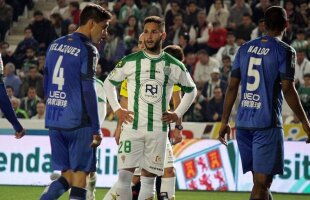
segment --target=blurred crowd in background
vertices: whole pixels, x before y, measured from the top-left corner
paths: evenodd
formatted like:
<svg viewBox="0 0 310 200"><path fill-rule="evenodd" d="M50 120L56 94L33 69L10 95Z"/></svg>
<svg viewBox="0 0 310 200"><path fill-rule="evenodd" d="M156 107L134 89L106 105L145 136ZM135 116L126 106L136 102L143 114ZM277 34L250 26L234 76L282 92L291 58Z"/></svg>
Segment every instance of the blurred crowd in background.
<svg viewBox="0 0 310 200"><path fill-rule="evenodd" d="M225 93L229 80L232 63L240 45L265 34L264 21L264 10L273 5L279 5L284 7L288 15L289 23L282 40L291 45L297 51L295 72L296 86L306 112L310 115L310 5L308 0L300 0L296 1L290 0L231 0L146 0L100 0L91 2L99 4L112 12L113 16L108 29L108 36L97 45L101 57L96 70L96 77L103 81L119 60L126 55L137 51L137 44L138 38L143 29L143 21L147 16L156 15L161 16L165 19L167 36L164 45L176 44L181 46L185 56L184 63L196 83L198 90L198 96L191 107L184 117L183 121L200 122L215 122L220 121L223 109L223 102ZM18 117L28 119L44 119L45 106L43 88L43 75L46 50L51 42L57 38L75 31L79 24L79 15L86 1L56 0L55 7L47 14L39 10L35 10L36 0L0 0L0 46L4 67L4 81L13 107ZM13 25L18 22L18 17L23 14L25 7L29 10L33 10L32 22L24 29L24 39L19 42L14 50L10 50L10 44L6 41L6 37L10 32ZM284 106L284 114L287 118L287 123L298 123L298 119ZM112 110L108 108L107 120L115 120Z"/></svg>

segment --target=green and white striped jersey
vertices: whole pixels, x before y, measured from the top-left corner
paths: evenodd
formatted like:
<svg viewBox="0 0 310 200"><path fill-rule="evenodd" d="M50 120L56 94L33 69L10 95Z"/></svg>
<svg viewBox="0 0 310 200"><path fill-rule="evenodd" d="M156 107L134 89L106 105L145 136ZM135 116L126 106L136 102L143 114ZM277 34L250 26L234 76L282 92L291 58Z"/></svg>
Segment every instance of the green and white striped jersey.
<svg viewBox="0 0 310 200"><path fill-rule="evenodd" d="M118 86L126 77L128 80L128 110L134 111L134 119L132 124L124 124L124 130L132 129L142 131L161 131L166 132L168 129L167 123L161 122L162 113L168 109L168 105L171 98L174 84L176 84L180 86L184 92L193 92L195 85L190 75L186 69L183 63L179 61L167 53L163 52L156 58L151 57L143 51L139 51L125 57L118 63L113 71L109 74L108 79L113 85Z"/></svg>

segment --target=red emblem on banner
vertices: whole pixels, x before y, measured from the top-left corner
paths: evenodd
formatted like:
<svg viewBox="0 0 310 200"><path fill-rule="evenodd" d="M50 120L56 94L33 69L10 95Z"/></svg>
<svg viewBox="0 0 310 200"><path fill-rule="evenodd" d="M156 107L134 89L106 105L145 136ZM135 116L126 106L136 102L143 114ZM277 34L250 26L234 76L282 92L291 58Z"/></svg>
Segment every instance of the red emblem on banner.
<svg viewBox="0 0 310 200"><path fill-rule="evenodd" d="M221 168L222 166L222 164L219 151L218 150L214 150L212 151L207 153L207 156L209 164L210 169L215 170L213 169Z"/></svg>
<svg viewBox="0 0 310 200"><path fill-rule="evenodd" d="M195 164L195 160L193 159L189 160L188 160L184 162L183 163L183 169L186 179L191 179L195 177L196 177L197 171Z"/></svg>

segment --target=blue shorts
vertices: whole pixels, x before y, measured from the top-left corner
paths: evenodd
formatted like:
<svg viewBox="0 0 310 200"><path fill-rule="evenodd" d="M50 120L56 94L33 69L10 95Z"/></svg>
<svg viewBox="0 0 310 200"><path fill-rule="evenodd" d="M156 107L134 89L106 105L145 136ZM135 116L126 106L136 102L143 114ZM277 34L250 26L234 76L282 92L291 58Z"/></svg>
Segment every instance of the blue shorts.
<svg viewBox="0 0 310 200"><path fill-rule="evenodd" d="M251 171L258 173L262 173L268 175L283 174L284 162L284 143L283 128L269 128L271 129L259 130L253 130L237 129L237 141L239 149L244 173Z"/></svg>
<svg viewBox="0 0 310 200"><path fill-rule="evenodd" d="M96 169L96 148L92 148L90 145L93 139L93 135L90 127L85 127L73 131L55 130L49 130L49 134L50 138L52 153L52 166L53 170L65 171L68 170L88 172L94 172Z"/></svg>

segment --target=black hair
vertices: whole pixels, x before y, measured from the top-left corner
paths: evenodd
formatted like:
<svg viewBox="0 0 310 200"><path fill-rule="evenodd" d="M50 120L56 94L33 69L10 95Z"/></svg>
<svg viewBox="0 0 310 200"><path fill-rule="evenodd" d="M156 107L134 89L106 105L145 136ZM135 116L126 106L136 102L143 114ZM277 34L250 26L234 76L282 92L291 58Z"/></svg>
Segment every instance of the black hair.
<svg viewBox="0 0 310 200"><path fill-rule="evenodd" d="M275 31L281 31L281 32L285 29L287 18L287 17L286 13L284 9L278 6L274 6L270 7L266 10L264 18L265 20L266 29L268 30Z"/></svg>
<svg viewBox="0 0 310 200"><path fill-rule="evenodd" d="M111 13L102 7L98 5L94 4L88 4L82 11L80 15L80 25L84 25L91 19L98 23L102 21L111 19L112 16Z"/></svg>

